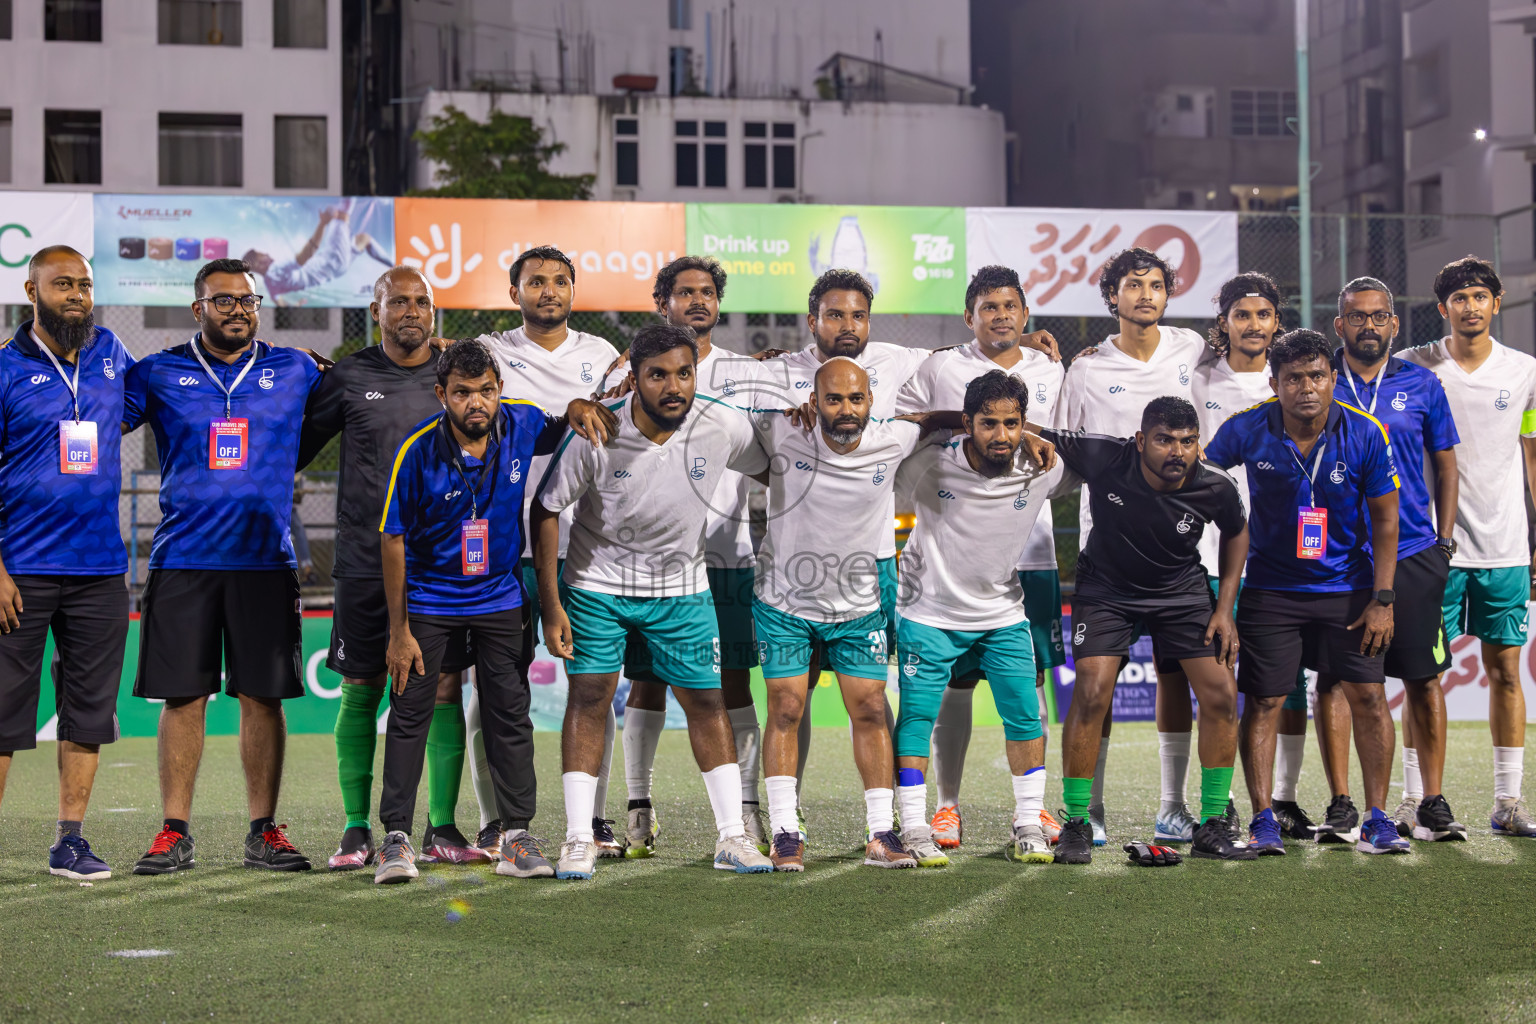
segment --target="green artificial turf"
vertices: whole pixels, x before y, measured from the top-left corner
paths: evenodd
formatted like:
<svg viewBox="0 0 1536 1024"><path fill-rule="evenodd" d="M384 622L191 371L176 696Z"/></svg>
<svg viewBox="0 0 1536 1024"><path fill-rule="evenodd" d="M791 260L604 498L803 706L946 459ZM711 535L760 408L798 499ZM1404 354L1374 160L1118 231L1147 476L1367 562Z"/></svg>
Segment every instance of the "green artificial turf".
<svg viewBox="0 0 1536 1024"><path fill-rule="evenodd" d="M737 876L709 869L714 831L704 791L681 732L664 735L658 765L659 855L650 861L603 861L592 882L517 881L481 869L425 867L417 884L375 888L368 873L277 875L242 870L243 791L233 737L209 740L193 820L199 866L185 875L137 879L129 871L159 826L154 740L127 740L106 748L86 832L117 875L88 887L45 874L56 792L52 743L16 757L0 818L0 1020L488 1021L561 1020L1009 1021L1536 1020L1536 843L1489 836L1491 757L1485 725L1451 726L1447 795L1472 834L1467 844L1416 845L1408 857L1367 857L1345 848L1290 845L1286 856L1233 865L1191 860L1173 869L1132 868L1115 843L1150 835L1159 778L1152 725L1117 724L1109 763L1110 844L1088 868L1014 864L1001 857L1011 804L999 728L977 729L965 785L966 845L949 869L900 872L861 867L862 803L845 730L817 729L806 791L811 843L804 875ZM281 814L297 844L322 866L342 828L330 737L291 739ZM537 736L543 807L534 831L557 841L562 831L557 735ZM1301 802L1318 817L1326 800L1310 740ZM459 814L467 832L477 823L467 779ZM615 779L608 814L622 819L623 781ZM161 949L169 955L126 959L112 952ZM469 906L461 922L449 923L450 900Z"/></svg>

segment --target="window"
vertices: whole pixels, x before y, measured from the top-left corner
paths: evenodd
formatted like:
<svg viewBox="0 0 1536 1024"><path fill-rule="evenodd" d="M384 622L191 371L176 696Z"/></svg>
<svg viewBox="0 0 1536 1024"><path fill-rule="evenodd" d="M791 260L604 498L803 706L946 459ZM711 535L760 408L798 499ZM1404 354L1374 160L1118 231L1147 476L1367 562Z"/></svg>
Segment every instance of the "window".
<svg viewBox="0 0 1536 1024"><path fill-rule="evenodd" d="M12 179L11 172L12 150L12 111L8 108L0 108L0 183L9 183Z"/></svg>
<svg viewBox="0 0 1536 1024"><path fill-rule="evenodd" d="M774 315L774 326L784 328L793 328L797 326L802 322L799 314L791 313L778 313Z"/></svg>
<svg viewBox="0 0 1536 1024"><path fill-rule="evenodd" d="M274 0L273 11L273 45L277 48L304 48L327 49L327 17L326 0Z"/></svg>
<svg viewBox="0 0 1536 1024"><path fill-rule="evenodd" d="M722 188L727 187L727 144L723 141L727 134L727 122L705 121L703 127L706 140L713 139L722 141L706 141L703 148L704 164L703 182L705 187Z"/></svg>
<svg viewBox="0 0 1536 1024"><path fill-rule="evenodd" d="M616 118L614 124L615 146L615 185L622 187L639 187L638 148L638 118Z"/></svg>
<svg viewBox="0 0 1536 1024"><path fill-rule="evenodd" d="M692 29L691 10L691 0L668 0L669 28L675 30L688 30Z"/></svg>
<svg viewBox="0 0 1536 1024"><path fill-rule="evenodd" d="M773 126L772 178L774 189L795 189L796 168L795 124L776 122Z"/></svg>
<svg viewBox="0 0 1536 1024"><path fill-rule="evenodd" d="M1384 90L1372 87L1364 90L1364 107L1365 119L1364 128L1366 152L1366 162L1369 166L1384 162L1386 144L1384 126Z"/></svg>
<svg viewBox="0 0 1536 1024"><path fill-rule="evenodd" d="M1233 90L1231 94L1231 135L1241 137L1276 137L1293 134L1291 123L1296 116L1296 95L1294 91L1254 90Z"/></svg>
<svg viewBox="0 0 1536 1024"><path fill-rule="evenodd" d="M743 133L746 141L743 147L743 168L744 176L743 185L747 188L768 188L768 163L767 122L746 122L743 127Z"/></svg>
<svg viewBox="0 0 1536 1024"><path fill-rule="evenodd" d="M198 45L238 47L242 45L242 0L158 0L158 25L157 42L163 45Z"/></svg>
<svg viewBox="0 0 1536 1024"><path fill-rule="evenodd" d="M240 187L243 183L242 114L160 113L159 118L159 185L165 186L216 187Z"/></svg>
<svg viewBox="0 0 1536 1024"><path fill-rule="evenodd" d="M12 0L0 0L0 40L8 40L12 38Z"/></svg>
<svg viewBox="0 0 1536 1024"><path fill-rule="evenodd" d="M1416 127L1449 114L1449 96L1444 71L1447 61L1444 47L1412 57L1404 62L1403 103L1405 127Z"/></svg>
<svg viewBox="0 0 1536 1024"><path fill-rule="evenodd" d="M284 306L275 306L272 325L275 330L291 330L322 331L329 329L329 309L321 307Z"/></svg>
<svg viewBox="0 0 1536 1024"><path fill-rule="evenodd" d="M675 187L697 187L699 183L699 144L695 141L682 141L696 138L698 134L698 121L675 121L675 134L679 140L675 144Z"/></svg>
<svg viewBox="0 0 1536 1024"><path fill-rule="evenodd" d="M1414 183L1410 187L1410 197L1415 213L1422 215L1416 222L1412 222L1413 233L1421 240L1436 237L1441 234L1441 216L1443 205L1443 190L1441 177L1437 175Z"/></svg>
<svg viewBox="0 0 1536 1024"><path fill-rule="evenodd" d="M275 119L274 146L274 185L279 188L325 189L328 184L327 141L326 120L325 116L290 116L278 115Z"/></svg>
<svg viewBox="0 0 1536 1024"><path fill-rule="evenodd" d="M76 41L101 42L103 0L44 0L44 38L48 41Z"/></svg>
<svg viewBox="0 0 1536 1024"><path fill-rule="evenodd" d="M749 327L764 327L769 326L770 319L770 315L765 313L748 313L746 316L746 325Z"/></svg>
<svg viewBox="0 0 1536 1024"><path fill-rule="evenodd" d="M672 46L669 51L669 70L672 96L694 94L699 91L693 68L693 51L691 47L681 46Z"/></svg>
<svg viewBox="0 0 1536 1024"><path fill-rule="evenodd" d="M51 184L101 184L101 111L45 110L45 182Z"/></svg>

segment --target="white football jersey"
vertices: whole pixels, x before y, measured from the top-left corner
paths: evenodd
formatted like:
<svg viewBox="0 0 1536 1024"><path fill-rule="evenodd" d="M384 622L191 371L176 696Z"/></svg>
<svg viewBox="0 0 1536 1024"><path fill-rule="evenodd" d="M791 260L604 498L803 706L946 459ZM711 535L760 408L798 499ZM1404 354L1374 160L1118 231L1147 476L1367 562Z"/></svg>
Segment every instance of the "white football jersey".
<svg viewBox="0 0 1536 1024"><path fill-rule="evenodd" d="M751 482L748 477L733 470L727 470L711 503L706 523L705 552L708 565L717 568L752 568L754 555L751 541L748 499ZM757 360L721 348L712 344L710 350L699 362L696 369L696 395L713 397L725 403L747 409L754 407L760 396L762 375Z"/></svg>
<svg viewBox="0 0 1536 1024"><path fill-rule="evenodd" d="M1201 444L1209 443L1219 428L1228 418L1273 396L1268 367L1260 371L1239 373L1232 369L1226 358L1218 358L1201 363L1195 370L1192 400L1198 414ZM1218 576L1220 533L1214 524L1207 524L1200 545L1201 560L1209 576ZM1245 467L1240 464L1225 470L1238 484L1245 510L1250 505Z"/></svg>

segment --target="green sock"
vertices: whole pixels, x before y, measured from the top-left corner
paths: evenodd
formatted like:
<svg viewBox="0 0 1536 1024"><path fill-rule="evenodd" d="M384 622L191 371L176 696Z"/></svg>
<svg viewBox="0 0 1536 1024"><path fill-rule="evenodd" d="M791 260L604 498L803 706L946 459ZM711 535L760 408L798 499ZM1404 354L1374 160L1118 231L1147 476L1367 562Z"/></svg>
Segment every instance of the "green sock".
<svg viewBox="0 0 1536 1024"><path fill-rule="evenodd" d="M1201 822L1224 815L1230 796L1234 766L1213 768L1201 767Z"/></svg>
<svg viewBox="0 0 1536 1024"><path fill-rule="evenodd" d="M1063 777L1063 797L1064 809L1068 818L1087 817L1091 796L1092 778Z"/></svg>
<svg viewBox="0 0 1536 1024"><path fill-rule="evenodd" d="M341 689L340 706L334 728L338 778L348 828L356 827L369 828L374 757L377 739L377 715L384 691L384 687L345 683Z"/></svg>
<svg viewBox="0 0 1536 1024"><path fill-rule="evenodd" d="M462 706L458 703L436 704L427 738L427 756L429 795L429 822L434 828L454 823L466 750L466 725Z"/></svg>

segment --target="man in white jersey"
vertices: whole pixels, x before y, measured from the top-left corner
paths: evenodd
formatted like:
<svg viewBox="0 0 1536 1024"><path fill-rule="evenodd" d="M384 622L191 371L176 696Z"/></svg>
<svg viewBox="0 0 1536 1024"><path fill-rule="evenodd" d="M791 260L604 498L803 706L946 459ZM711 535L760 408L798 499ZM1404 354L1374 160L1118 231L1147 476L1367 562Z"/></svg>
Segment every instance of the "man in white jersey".
<svg viewBox="0 0 1536 1024"><path fill-rule="evenodd" d="M1052 426L1118 437L1132 437L1140 428L1143 410L1152 399L1167 396L1191 399L1194 370L1206 349L1205 340L1194 331L1159 324L1176 284L1175 269L1153 251L1135 247L1118 253L1105 264L1100 276L1100 292L1111 314L1118 318L1119 333L1075 357L1066 373ZM1159 672L1157 719L1162 794L1155 832L1155 842L1189 842L1197 824L1185 805L1185 785L1190 757L1192 712L1187 679L1171 670ZM1106 716L1088 813L1096 846L1105 843L1103 780L1112 717ZM1085 548L1093 526L1086 486L1080 506L1080 549Z"/></svg>
<svg viewBox="0 0 1536 1024"><path fill-rule="evenodd" d="M897 396L898 414L937 409L955 409L963 406L967 386L981 375L998 368L1022 383L1028 396L1029 412L1036 422L1050 423L1063 379L1062 365L1045 352L1022 347L1019 339L1030 314L1017 271L1001 266L980 267L967 287L965 321L975 337L973 343L937 352L927 358ZM1019 559L1017 573L1031 635L1037 687L1043 692L1051 669L1065 663L1061 626L1062 603L1050 503L1044 499L1033 504L1033 529ZM964 832L958 796L973 722L973 697L980 674L973 671L950 681L941 698L931 737L933 769L938 805L931 824L934 843L945 849L958 848ZM1040 823L1049 838L1059 833L1061 827L1042 806ZM1037 694L1037 704L1045 708L1044 696Z"/></svg>
<svg viewBox="0 0 1536 1024"><path fill-rule="evenodd" d="M752 621L754 553L749 529L748 478L729 469L722 475L718 492L710 499L704 537L707 572L720 633L722 692L734 735L741 775L745 827L749 838L765 853L767 845L758 792L760 731L750 688L750 670L759 663ZM726 285L726 271L711 257L683 256L658 272L653 292L657 312L673 324L693 329L698 347L695 393L746 408L778 402L778 397L763 394L758 360L713 346L711 338ZM625 773L629 799L625 855L633 859L651 856L659 829L651 801L655 756L666 716L666 681L657 676L646 645L632 632L623 670L631 682L622 731Z"/></svg>
<svg viewBox="0 0 1536 1024"><path fill-rule="evenodd" d="M510 331L482 335L478 340L487 345L502 365L503 395L533 401L545 408L563 409L573 399L588 398L600 391L604 372L619 355L613 345L603 338L571 329L568 324L574 300L576 274L571 260L555 246L546 245L525 249L509 268L510 296L523 315L523 325ZM472 779L481 814L481 832L475 844L493 856L498 855L501 829L487 766L477 693L472 687L467 713L469 746L472 751ZM616 722L611 709L608 716L606 752L601 765L593 826L599 856L617 857L623 852L604 813ZM526 498L525 521L537 487L551 459L540 455L532 461ZM537 594L531 555L531 533L530 543L523 553L522 570L526 594ZM559 557L564 558L570 527L569 512L560 518ZM528 636L538 637L538 605L530 599Z"/></svg>
<svg viewBox="0 0 1536 1024"><path fill-rule="evenodd" d="M592 822L605 730L629 631L638 630L648 646L657 675L668 682L688 718L690 737L719 830L713 866L739 873L771 872L772 864L743 833L740 775L730 723L720 689L718 629L705 571L703 540L709 505L727 468L750 474L763 473L769 463L746 412L695 393L696 346L691 329L656 323L639 330L628 349L634 392L610 405L619 420L617 432L601 449L567 436L544 478L532 511L535 559L546 645L553 655L568 660L569 693L562 733L562 759L567 828L556 869L557 878L591 878L597 856ZM558 566L558 513L575 506L565 566Z"/></svg>
<svg viewBox="0 0 1536 1024"><path fill-rule="evenodd" d="M1275 282L1263 272L1244 272L1223 283L1216 300L1218 314L1215 327L1208 332L1210 348L1195 369L1192 400L1199 418L1201 437L1210 439L1227 419L1272 397L1267 366L1267 349L1281 330L1284 301ZM1297 839L1312 839L1313 823L1296 801L1296 789L1302 764L1308 715L1308 684L1304 671L1299 673L1295 689L1285 700L1278 717L1278 740L1271 807L1283 833ZM1218 576L1219 532L1209 526L1201 539L1201 559L1213 587ZM1239 486L1246 507L1249 499L1245 466L1237 465L1227 470Z"/></svg>
<svg viewBox="0 0 1536 1024"><path fill-rule="evenodd" d="M968 382L961 397L964 435L942 445L922 447L902 464L895 487L917 510L917 523L903 553L899 597L901 709L893 739L898 765L897 797L903 823L902 839L922 864L947 865L926 817L926 772L941 696L954 688L951 679L976 669L987 678L1004 723L1005 747L1015 798L1009 858L1023 863L1053 861L1042 823L1046 782L1045 743L1035 685L1034 649L1021 579L1003 555L1024 548L1064 471L1060 466L1042 470L1021 450L1030 386L1018 376L993 368Z"/></svg>
<svg viewBox="0 0 1536 1024"><path fill-rule="evenodd" d="M1441 380L1462 442L1454 448L1459 470L1459 491L1450 574L1445 593L1444 626L1448 639L1470 632L1481 640L1483 663L1489 679L1489 717L1494 757L1494 803L1490 821L1493 834L1536 838L1536 823L1521 798L1526 711L1519 662L1528 631L1527 603L1536 567L1531 560L1525 509L1527 485L1536 496L1536 360L1491 338L1490 327L1501 306L1502 284L1491 263L1469 255L1443 267L1433 283L1441 315L1447 319L1452 333L1434 344L1401 352L1401 358L1428 368Z"/></svg>

